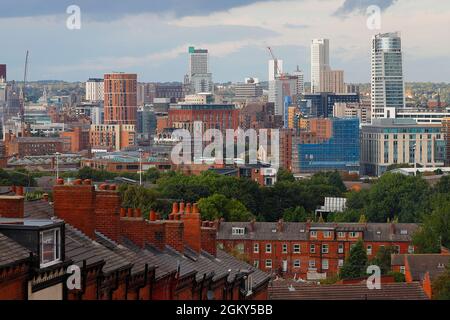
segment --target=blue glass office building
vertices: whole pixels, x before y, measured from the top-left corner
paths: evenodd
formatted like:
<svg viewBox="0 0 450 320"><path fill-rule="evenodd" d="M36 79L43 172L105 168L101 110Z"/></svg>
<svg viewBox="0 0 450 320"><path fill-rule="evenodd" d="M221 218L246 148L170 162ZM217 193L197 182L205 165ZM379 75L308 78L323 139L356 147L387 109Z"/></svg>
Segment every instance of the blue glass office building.
<svg viewBox="0 0 450 320"><path fill-rule="evenodd" d="M359 122L359 118L329 118L332 123L332 131L331 138L321 143L298 143L296 148L298 153L298 167L300 172L315 172L325 170L334 170L350 172L359 171L360 147Z"/></svg>

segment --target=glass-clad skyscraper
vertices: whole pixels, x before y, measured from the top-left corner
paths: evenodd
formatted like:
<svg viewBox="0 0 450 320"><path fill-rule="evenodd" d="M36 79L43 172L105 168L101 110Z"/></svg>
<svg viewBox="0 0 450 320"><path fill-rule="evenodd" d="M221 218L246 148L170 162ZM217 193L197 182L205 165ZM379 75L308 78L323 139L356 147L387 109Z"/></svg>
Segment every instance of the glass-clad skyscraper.
<svg viewBox="0 0 450 320"><path fill-rule="evenodd" d="M331 128L331 130L324 130L329 133L329 138L318 141L313 141L316 143L302 143L301 139L297 145L298 159L298 167L300 172L315 172L323 170L336 170L349 172L358 171L359 169L360 146L359 131L359 118L328 118L326 120Z"/></svg>
<svg viewBox="0 0 450 320"><path fill-rule="evenodd" d="M404 86L402 64L401 37L399 33L387 33L375 35L372 39L371 52L371 100L372 118L382 118L391 117L387 113L386 108L403 108L405 104L404 93Z"/></svg>

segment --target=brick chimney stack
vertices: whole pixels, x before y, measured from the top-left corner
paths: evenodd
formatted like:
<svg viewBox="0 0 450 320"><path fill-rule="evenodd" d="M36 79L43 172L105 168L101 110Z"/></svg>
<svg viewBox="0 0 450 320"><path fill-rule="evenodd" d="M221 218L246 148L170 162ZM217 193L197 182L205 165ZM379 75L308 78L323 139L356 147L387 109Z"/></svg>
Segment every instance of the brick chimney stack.
<svg viewBox="0 0 450 320"><path fill-rule="evenodd" d="M120 216L122 211L119 193L115 190L115 186L111 185L101 185L98 191L96 191L95 206L95 210L96 230L97 230L112 240L119 242L120 220ZM82 184L91 185L91 180L84 180Z"/></svg>
<svg viewBox="0 0 450 320"><path fill-rule="evenodd" d="M95 217L96 199L96 195L94 186L90 184L83 184L76 180L73 185L65 184L63 179L59 178L56 185L53 187L54 210L55 215L80 230L92 239L95 239L94 231L96 224Z"/></svg>
<svg viewBox="0 0 450 320"><path fill-rule="evenodd" d="M201 236L201 219L197 204L194 204L192 208L192 213L187 211L191 211L191 204L188 204L187 207L190 210L186 210L186 213L182 216L184 224L184 242L190 247L197 252L200 252L202 247Z"/></svg>
<svg viewBox="0 0 450 320"><path fill-rule="evenodd" d="M0 217L9 218L20 218L20 219L24 218L24 204L23 187L12 186L11 190L16 194L14 195L0 195Z"/></svg>
<svg viewBox="0 0 450 320"><path fill-rule="evenodd" d="M133 243L142 248L146 244L145 230L146 224L141 214L140 210L135 210L131 208L128 208L126 216L120 217L120 225L119 229L120 235L125 237L133 242Z"/></svg>

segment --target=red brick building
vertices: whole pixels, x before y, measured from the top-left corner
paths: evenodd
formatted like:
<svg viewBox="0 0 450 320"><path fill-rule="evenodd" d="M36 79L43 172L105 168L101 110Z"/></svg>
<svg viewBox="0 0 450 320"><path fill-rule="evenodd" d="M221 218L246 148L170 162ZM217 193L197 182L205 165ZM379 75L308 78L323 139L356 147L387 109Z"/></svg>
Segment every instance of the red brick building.
<svg viewBox="0 0 450 320"><path fill-rule="evenodd" d="M64 145L64 141L59 138L41 137L31 137L29 136L17 137L13 134L6 132L4 142L7 156L15 156L19 157L32 156L48 155L53 154L57 152L63 152Z"/></svg>
<svg viewBox="0 0 450 320"><path fill-rule="evenodd" d="M204 300L209 299L226 300L249 299L267 299L269 275L241 261L216 248L216 222L202 221L196 204L175 203L167 221L154 211L149 212L149 219L145 219L139 209L121 207L120 197L114 185L101 185L97 191L89 180L76 180L71 184L65 184L60 178L53 191L54 206L44 200L26 201L24 206L24 197L19 195L6 196L0 200L0 235L17 241L20 227L28 218L28 224L44 225L50 222L57 225L64 240L53 240L60 248L61 256L54 257L52 267L57 275L61 268L73 264L81 268L82 280L81 289L69 289L61 282L48 280L42 295L49 299L90 300L165 300L169 299ZM0 258L0 288L26 288L29 275L26 265L16 271L10 268L4 273L3 266L13 262L20 266L22 255L10 251L18 246L6 245L0 240L0 252L7 251L9 259ZM34 297L33 292L16 290L2 291L1 299L29 299ZM45 252L38 250L34 255L41 260ZM29 254L30 248L23 252ZM54 215L58 218L49 220Z"/></svg>
<svg viewBox="0 0 450 320"><path fill-rule="evenodd" d="M237 129L239 124L239 110L236 109L234 105L222 104L180 104L171 107L168 112L168 127L173 128L179 128L186 129L192 133L194 129L194 122L199 121L203 122L203 130L205 131L209 129L217 129L223 132L227 129Z"/></svg>
<svg viewBox="0 0 450 320"><path fill-rule="evenodd" d="M137 74L116 73L104 74L104 124L126 124L135 125L136 123L137 107Z"/></svg>
<svg viewBox="0 0 450 320"><path fill-rule="evenodd" d="M314 279L336 274L348 256L352 245L361 238L366 248L369 259L374 257L381 246L394 246L398 253L414 253L414 248L411 242L411 236L417 228L417 224L383 223L304 223L285 222L281 220L275 223L267 222L220 222L218 230L218 238L219 246L226 250L234 250L248 257L250 263L264 271L275 273L282 276Z"/></svg>
<svg viewBox="0 0 450 320"><path fill-rule="evenodd" d="M90 135L89 128L84 128L80 126L76 126L69 131L67 131L60 133L60 137L65 141L66 148L65 152L77 153L81 151L90 149Z"/></svg>

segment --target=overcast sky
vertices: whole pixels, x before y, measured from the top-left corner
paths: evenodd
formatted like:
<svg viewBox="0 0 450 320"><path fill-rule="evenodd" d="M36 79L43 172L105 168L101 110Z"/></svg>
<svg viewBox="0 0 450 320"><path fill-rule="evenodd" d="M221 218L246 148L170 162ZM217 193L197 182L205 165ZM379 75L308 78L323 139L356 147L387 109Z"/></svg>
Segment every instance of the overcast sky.
<svg viewBox="0 0 450 320"><path fill-rule="evenodd" d="M102 77L105 72L120 71L137 73L139 81L181 81L187 70L187 47L191 45L209 49L211 70L215 82L241 81L250 75L267 81L267 63L269 56L266 46L271 46L277 57L284 60L284 71L293 71L297 64L304 72L309 82L310 60L309 46L312 38L330 38L331 68L345 70L345 82L370 82L370 40L373 34L380 32L401 31L403 45L405 81L419 81L450 82L450 1L443 0L187 0L1 0L0 27L2 31L0 50L0 63L8 64L8 79L23 79L23 66L26 49L30 50L29 80L54 79L72 81L83 81L90 77ZM374 3L382 9L380 30L369 30L366 26L366 8ZM70 30L66 28L67 13L66 8L73 3L81 8L81 30Z"/></svg>

